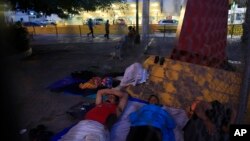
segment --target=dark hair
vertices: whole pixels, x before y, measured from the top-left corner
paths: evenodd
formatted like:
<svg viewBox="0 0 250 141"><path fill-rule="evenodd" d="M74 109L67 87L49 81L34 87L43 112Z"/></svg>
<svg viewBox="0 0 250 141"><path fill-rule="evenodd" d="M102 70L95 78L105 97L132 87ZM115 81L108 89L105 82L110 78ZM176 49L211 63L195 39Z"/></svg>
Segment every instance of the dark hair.
<svg viewBox="0 0 250 141"><path fill-rule="evenodd" d="M106 128L110 131L113 125L117 120L118 119L117 115L113 113L114 114L110 114L107 118L105 122Z"/></svg>
<svg viewBox="0 0 250 141"><path fill-rule="evenodd" d="M145 141L162 141L162 133L160 129L152 126L147 126L148 125L144 126L131 126L129 133L127 136L127 140L125 141L142 141L140 140Z"/></svg>
<svg viewBox="0 0 250 141"><path fill-rule="evenodd" d="M129 25L128 30L132 30L132 28L134 27L130 26Z"/></svg>
<svg viewBox="0 0 250 141"><path fill-rule="evenodd" d="M150 99L154 97L157 99L159 105L160 101L158 97L159 96L154 95L150 95L148 99L148 103Z"/></svg>

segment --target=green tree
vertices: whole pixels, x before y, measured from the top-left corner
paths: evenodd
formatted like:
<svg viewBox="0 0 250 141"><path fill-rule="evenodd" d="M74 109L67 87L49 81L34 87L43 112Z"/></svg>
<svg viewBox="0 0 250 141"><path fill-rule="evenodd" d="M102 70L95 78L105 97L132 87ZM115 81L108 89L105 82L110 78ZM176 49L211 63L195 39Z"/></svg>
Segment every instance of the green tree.
<svg viewBox="0 0 250 141"><path fill-rule="evenodd" d="M13 10L18 8L19 9L26 11L29 9L31 9L37 12L42 12L47 15L49 15L53 13L55 13L62 18L66 18L71 14L79 14L80 11L84 10L89 11L93 11L97 9L111 8L112 3L118 2L123 3L125 2L122 0L10 0L11 5Z"/></svg>

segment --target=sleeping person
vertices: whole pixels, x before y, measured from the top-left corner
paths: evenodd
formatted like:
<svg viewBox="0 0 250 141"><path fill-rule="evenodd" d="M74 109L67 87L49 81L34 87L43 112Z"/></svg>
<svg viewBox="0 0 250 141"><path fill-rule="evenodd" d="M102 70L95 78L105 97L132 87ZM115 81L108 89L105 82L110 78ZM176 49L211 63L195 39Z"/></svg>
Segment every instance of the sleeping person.
<svg viewBox="0 0 250 141"><path fill-rule="evenodd" d="M159 140L160 141L170 140L183 141L183 133L182 129L185 125L188 120L185 110L181 109L164 106L161 107L159 99L156 95L150 95L147 102L143 101L133 100L129 100L125 110L119 121L112 127L111 134L111 141L133 141L137 140L145 141L143 140L151 141L149 140L155 141Z"/></svg>
<svg viewBox="0 0 250 141"><path fill-rule="evenodd" d="M85 116L84 120L82 120L69 130L60 140L61 141L86 141L90 140L107 141L109 140L109 131L111 128L123 111L125 106L126 106L128 97L128 94L119 90L115 89L102 89L97 92L95 107L87 112ZM103 96L107 95L107 100L103 102Z"/></svg>

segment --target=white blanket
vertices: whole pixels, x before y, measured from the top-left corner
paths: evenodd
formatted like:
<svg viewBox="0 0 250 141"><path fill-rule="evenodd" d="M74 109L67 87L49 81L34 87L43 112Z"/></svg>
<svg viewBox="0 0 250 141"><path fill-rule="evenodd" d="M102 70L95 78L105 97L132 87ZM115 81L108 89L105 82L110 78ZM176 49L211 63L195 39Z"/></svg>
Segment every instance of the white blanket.
<svg viewBox="0 0 250 141"><path fill-rule="evenodd" d="M124 87L125 86L131 85L136 86L134 85L140 84L146 82L147 78L148 80L148 75L149 75L146 69L143 68L142 64L135 62L137 63L134 63L128 67L126 69L123 77L120 83L120 86Z"/></svg>
<svg viewBox="0 0 250 141"><path fill-rule="evenodd" d="M63 136L62 137L59 141L108 141L109 139L109 133L104 127L101 123L95 121L89 120L82 120L73 127Z"/></svg>

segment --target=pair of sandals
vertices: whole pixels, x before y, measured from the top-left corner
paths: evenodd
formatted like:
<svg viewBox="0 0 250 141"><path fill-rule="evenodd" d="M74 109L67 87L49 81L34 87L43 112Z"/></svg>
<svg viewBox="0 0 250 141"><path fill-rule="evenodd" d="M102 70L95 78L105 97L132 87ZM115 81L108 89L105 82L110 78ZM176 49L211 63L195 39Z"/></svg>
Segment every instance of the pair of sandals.
<svg viewBox="0 0 250 141"><path fill-rule="evenodd" d="M165 61L165 58L163 57L160 58L159 56L155 56L154 60L154 64L158 64L156 63L160 62L160 65L163 65Z"/></svg>

